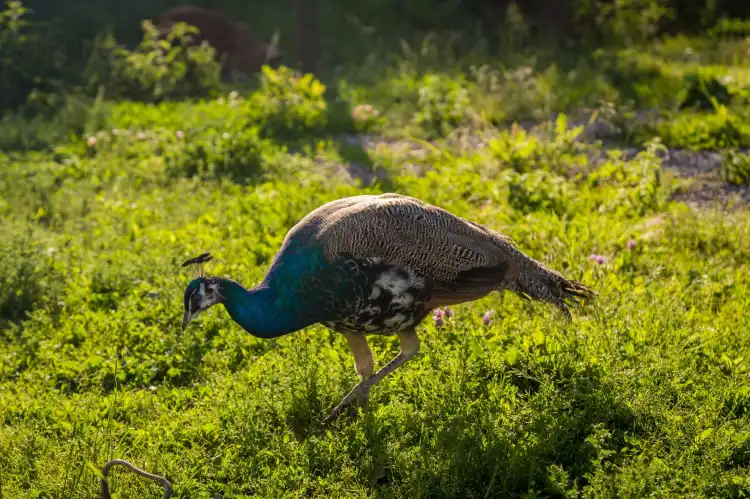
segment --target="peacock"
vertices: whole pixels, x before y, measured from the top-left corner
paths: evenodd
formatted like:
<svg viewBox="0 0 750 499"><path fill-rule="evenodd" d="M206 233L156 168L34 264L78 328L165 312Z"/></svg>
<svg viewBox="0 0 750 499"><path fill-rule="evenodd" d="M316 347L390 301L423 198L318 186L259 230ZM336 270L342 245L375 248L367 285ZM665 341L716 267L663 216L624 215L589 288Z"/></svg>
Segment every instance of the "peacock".
<svg viewBox="0 0 750 499"><path fill-rule="evenodd" d="M570 321L569 307L596 293L588 287L564 276L522 253L508 236L454 215L444 209L405 195L387 193L378 195L360 195L338 199L316 208L289 230L265 277L259 285L249 289L229 278L205 276L201 266L199 276L188 284L184 294L183 331L198 314L221 302L235 323L254 336L271 339L320 323L344 336L353 354L355 368L360 380L323 421L330 422L355 400L366 410L370 388L419 352L420 343L415 327L434 309L476 300L494 291L510 290L526 298L554 304ZM398 336L401 352L373 375L375 361L366 337L373 334ZM203 264L212 258L208 252L182 265Z"/></svg>

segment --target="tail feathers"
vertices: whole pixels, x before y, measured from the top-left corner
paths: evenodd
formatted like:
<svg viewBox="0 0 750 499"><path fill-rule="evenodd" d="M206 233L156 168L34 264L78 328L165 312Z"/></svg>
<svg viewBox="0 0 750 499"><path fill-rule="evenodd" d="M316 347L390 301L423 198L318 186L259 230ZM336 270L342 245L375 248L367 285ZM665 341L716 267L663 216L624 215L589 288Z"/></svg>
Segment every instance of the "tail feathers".
<svg viewBox="0 0 750 499"><path fill-rule="evenodd" d="M579 305L583 299L596 296L595 292L590 288L577 281L567 279L558 272L538 264L535 268L528 268L516 275L506 288L527 299L533 299L553 304L564 313L567 319L571 320L570 307Z"/></svg>

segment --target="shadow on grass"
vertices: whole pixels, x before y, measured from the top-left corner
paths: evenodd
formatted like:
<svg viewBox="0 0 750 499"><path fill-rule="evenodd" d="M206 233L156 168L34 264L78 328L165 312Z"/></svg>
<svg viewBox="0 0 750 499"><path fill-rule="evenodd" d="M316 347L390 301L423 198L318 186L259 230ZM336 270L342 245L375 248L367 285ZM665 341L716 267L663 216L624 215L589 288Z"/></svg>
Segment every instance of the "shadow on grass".
<svg viewBox="0 0 750 499"><path fill-rule="evenodd" d="M521 409L513 415L495 406L488 383L461 396L471 408L449 412L448 393L408 416L390 412L388 416L371 413L365 416L362 435L357 436L352 416L344 416L332 431L350 441L346 446L351 459L360 465L360 479L371 487L375 497L390 497L393 492L408 493L410 497L520 497L532 490L546 497L566 497L566 490L583 487L602 462L620 462L627 435L643 435L642 419L618 399L615 387L603 381L600 372L593 368L542 382L541 386L502 368L497 374L504 384L518 387L515 403ZM309 435L296 435L306 441L313 474L324 478L327 472Z"/></svg>
<svg viewBox="0 0 750 499"><path fill-rule="evenodd" d="M519 496L533 489L552 497L564 495L567 488L575 484L579 487L587 482L586 476L593 472L596 460L614 460L625 445L625 435L638 432L637 418L630 408L618 401L615 388L602 381L601 375L595 368L553 381L553 386L528 385L527 378L504 373L505 382L516 386L528 409L518 414L520 420L512 418L502 421L494 408L480 407L488 402L486 393L470 399L478 401L476 410L444 421L432 435L421 435L421 441L433 441L431 445L418 447L419 460L425 465L419 473L410 475L407 480L416 482L409 488L419 490L425 497L468 497ZM391 481L404 481L397 468L393 465ZM407 424L402 433L425 431Z"/></svg>

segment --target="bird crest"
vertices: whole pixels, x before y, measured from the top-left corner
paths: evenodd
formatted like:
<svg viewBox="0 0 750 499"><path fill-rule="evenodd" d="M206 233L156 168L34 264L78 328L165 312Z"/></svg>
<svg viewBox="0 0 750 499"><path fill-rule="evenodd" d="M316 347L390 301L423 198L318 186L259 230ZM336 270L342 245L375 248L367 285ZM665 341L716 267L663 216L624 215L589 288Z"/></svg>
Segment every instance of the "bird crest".
<svg viewBox="0 0 750 499"><path fill-rule="evenodd" d="M186 267L190 265L198 265L198 277L204 277L204 273L205 274L203 265L213 259L213 256L209 252L205 252L198 256L190 259L186 261L182 264L182 267Z"/></svg>

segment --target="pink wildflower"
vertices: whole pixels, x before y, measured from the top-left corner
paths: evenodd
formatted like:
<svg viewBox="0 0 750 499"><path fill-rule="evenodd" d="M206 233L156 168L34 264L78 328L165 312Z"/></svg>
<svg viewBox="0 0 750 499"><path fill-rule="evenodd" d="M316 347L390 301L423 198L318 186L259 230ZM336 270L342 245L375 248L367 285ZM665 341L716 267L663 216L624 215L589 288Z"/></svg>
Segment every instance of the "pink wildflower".
<svg viewBox="0 0 750 499"><path fill-rule="evenodd" d="M436 327L440 327L444 324L443 317L445 316L445 312L441 309L434 309L433 314L434 322Z"/></svg>
<svg viewBox="0 0 750 499"><path fill-rule="evenodd" d="M483 316L482 320L484 325L487 326L491 323L492 319L492 311L487 311Z"/></svg>
<svg viewBox="0 0 750 499"><path fill-rule="evenodd" d="M606 259L603 255L593 254L589 256L589 261L593 261L595 263L600 265L606 263Z"/></svg>
<svg viewBox="0 0 750 499"><path fill-rule="evenodd" d="M87 143L89 147L91 147L95 146L97 142L97 140L95 136L90 136L89 138L88 136Z"/></svg>
<svg viewBox="0 0 750 499"><path fill-rule="evenodd" d="M626 248L627 246L627 249L632 251L636 246L636 242L634 239L630 239L627 243Z"/></svg>
<svg viewBox="0 0 750 499"><path fill-rule="evenodd" d="M453 312L450 308L446 307L444 309L444 314L446 318L452 318L454 314L453 313Z"/></svg>

